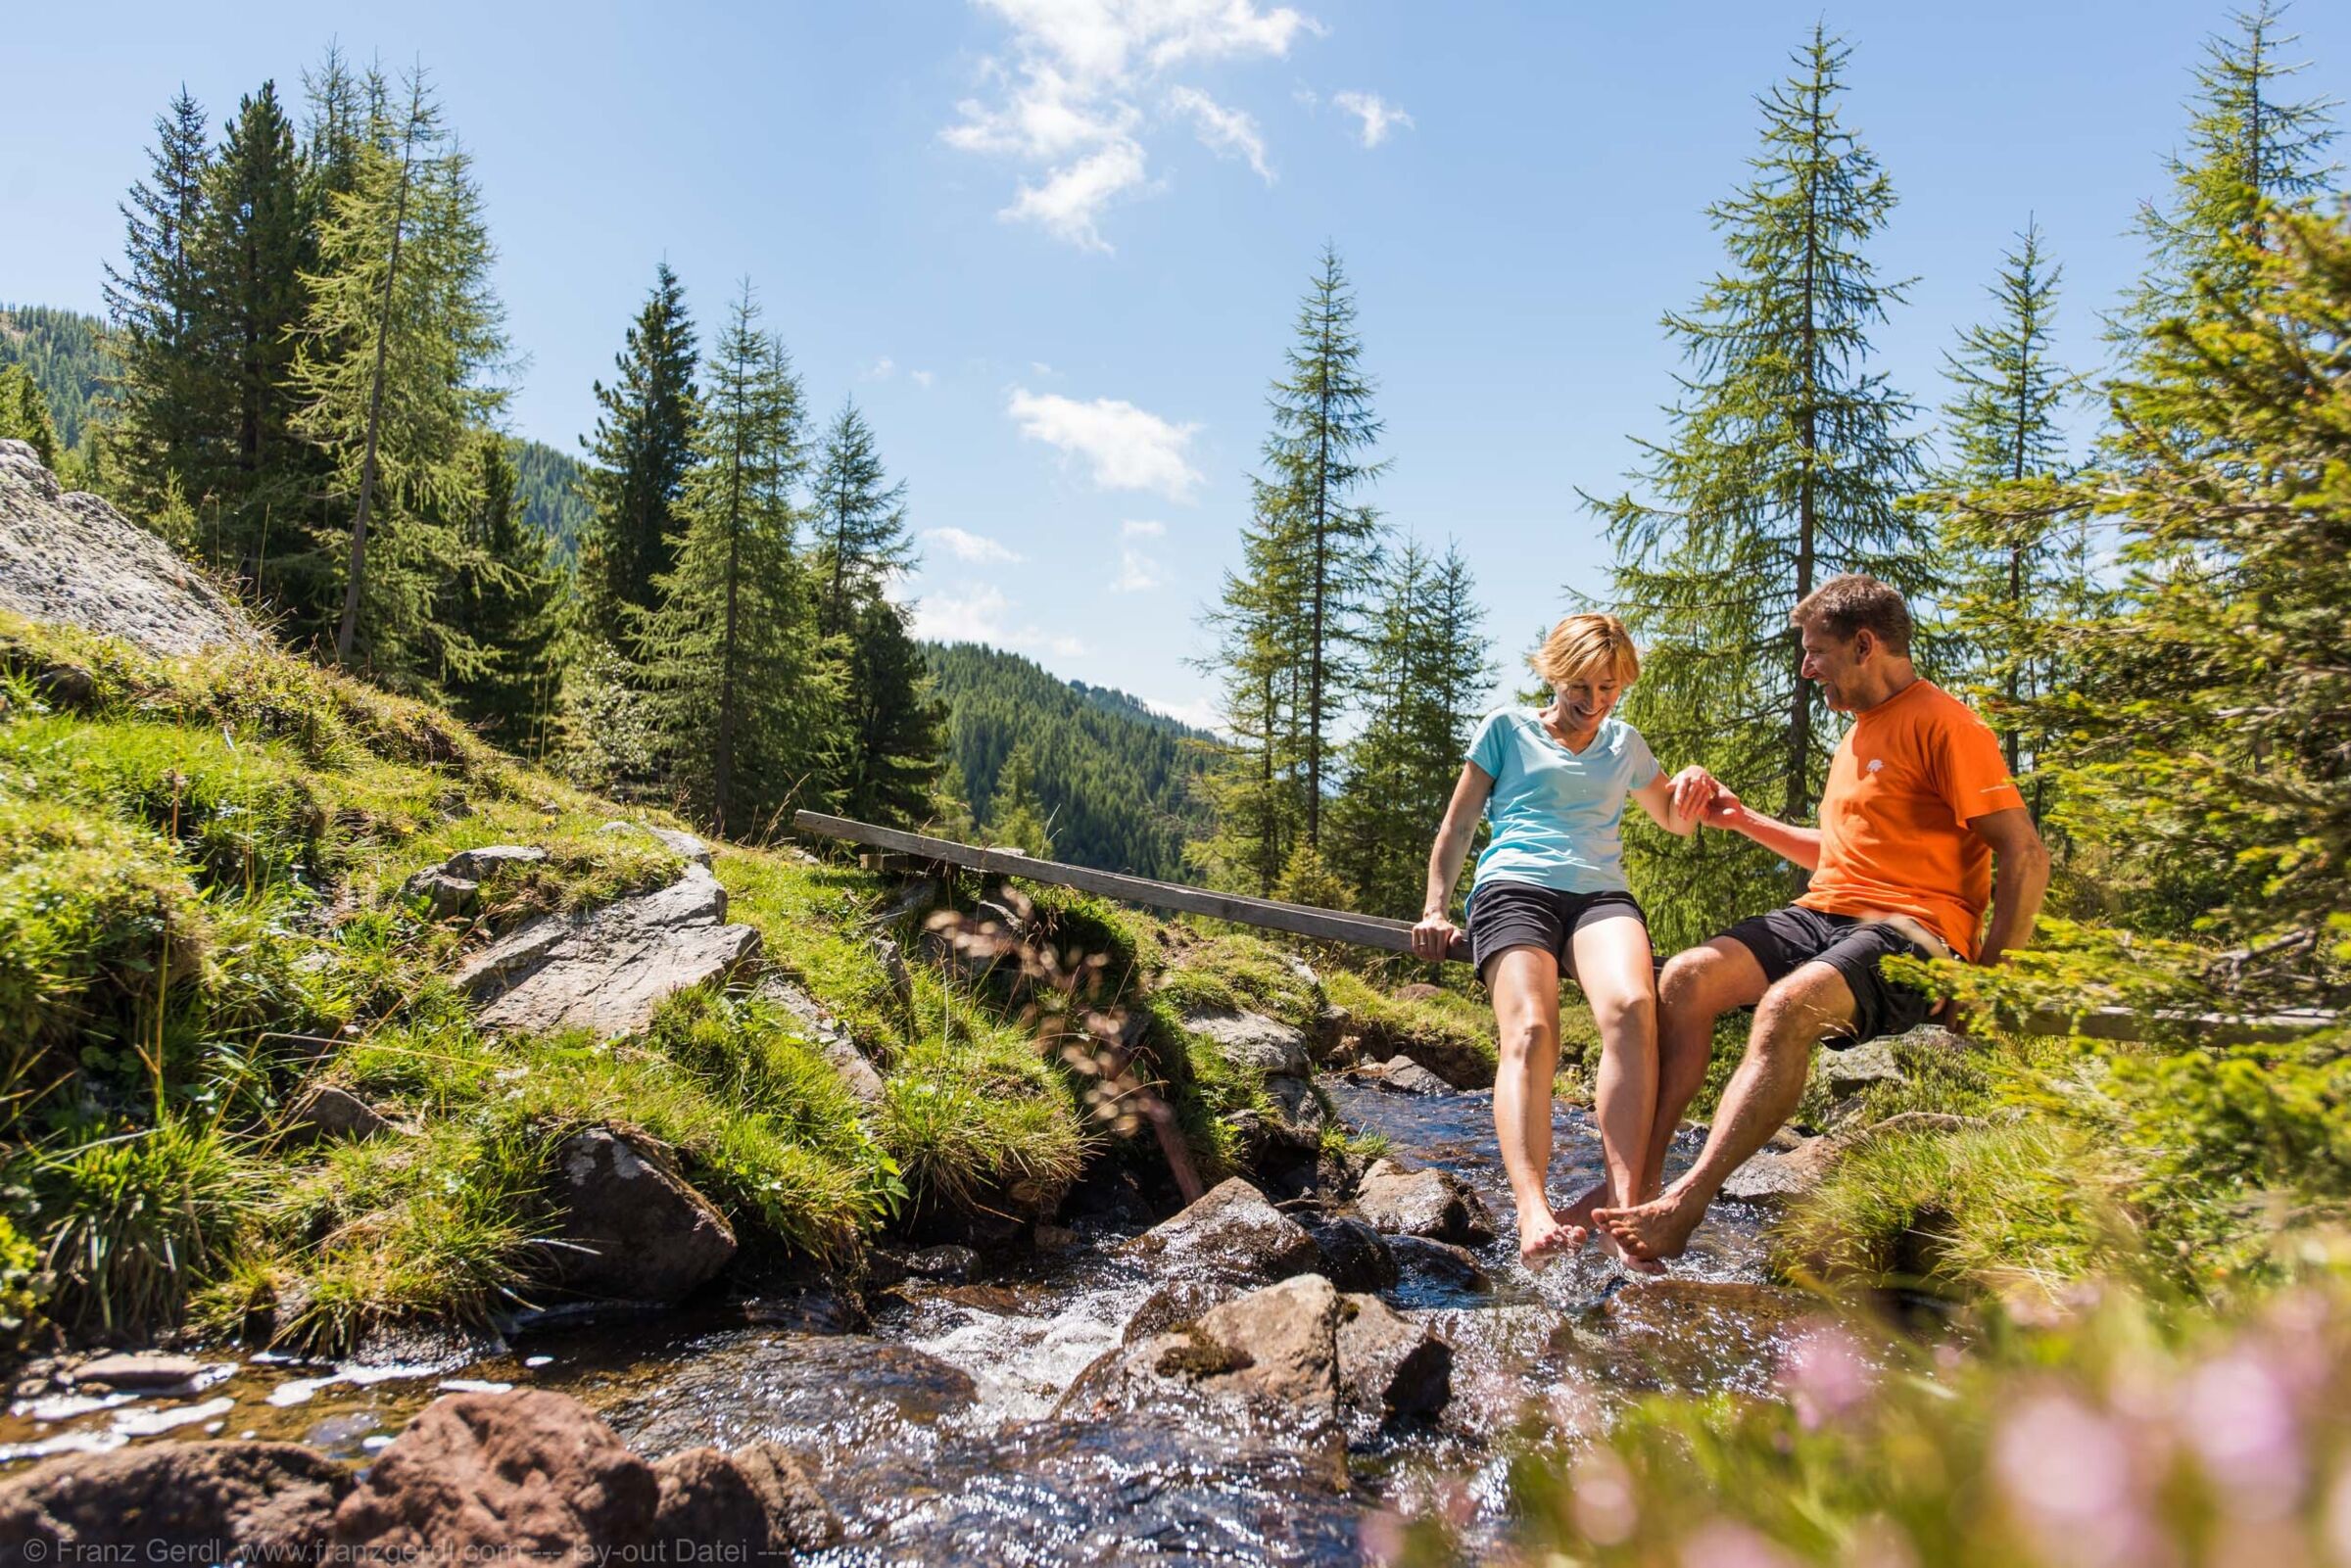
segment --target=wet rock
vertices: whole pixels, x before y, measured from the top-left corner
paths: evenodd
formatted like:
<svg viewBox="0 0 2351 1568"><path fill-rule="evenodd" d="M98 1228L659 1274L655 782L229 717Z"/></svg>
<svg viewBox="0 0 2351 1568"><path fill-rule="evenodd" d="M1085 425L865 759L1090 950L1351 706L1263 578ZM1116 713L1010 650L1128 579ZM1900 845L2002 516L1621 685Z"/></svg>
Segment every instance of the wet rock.
<svg viewBox="0 0 2351 1568"><path fill-rule="evenodd" d="M1350 1435L1365 1439L1390 1423L1435 1416L1451 1399L1453 1350L1424 1322L1396 1313L1373 1294L1344 1296L1336 1336L1336 1351Z"/></svg>
<svg viewBox="0 0 2351 1568"><path fill-rule="evenodd" d="M1328 1120L1327 1112L1309 1079L1280 1073L1265 1079L1265 1091L1276 1114L1276 1118L1268 1128L1274 1138L1294 1150L1311 1151L1319 1148Z"/></svg>
<svg viewBox="0 0 2351 1568"><path fill-rule="evenodd" d="M421 901L426 905L428 919L439 922L462 915L473 906L479 891L479 881L453 875L440 868L430 868L408 878L402 886L401 898L408 902Z"/></svg>
<svg viewBox="0 0 2351 1568"><path fill-rule="evenodd" d="M1137 1256L1157 1259L1173 1270L1243 1283L1256 1283L1304 1273L1314 1267L1320 1253L1300 1223L1276 1212L1251 1183L1234 1176L1222 1183L1175 1216L1128 1244Z"/></svg>
<svg viewBox="0 0 2351 1568"><path fill-rule="evenodd" d="M908 1256L903 1262L910 1276L955 1284L967 1283L978 1268L980 1261L979 1254L970 1247L951 1244L943 1244L923 1249Z"/></svg>
<svg viewBox="0 0 2351 1568"><path fill-rule="evenodd" d="M693 1355L654 1386L609 1409L613 1425L639 1451L664 1453L708 1445L731 1450L775 1440L812 1450L871 1441L872 1435L910 1423L928 1427L970 1410L978 1397L972 1376L938 1357L906 1345L858 1334L808 1334L750 1329L702 1340Z"/></svg>
<svg viewBox="0 0 2351 1568"><path fill-rule="evenodd" d="M1329 1216L1307 1221L1305 1226L1322 1255L1317 1270L1343 1292L1374 1292L1395 1286L1399 1277L1398 1265L1386 1240L1365 1220L1344 1216Z"/></svg>
<svg viewBox="0 0 2351 1568"><path fill-rule="evenodd" d="M1307 1032L1251 1011L1208 1010L1183 1015L1181 1026L1212 1041L1223 1058L1233 1066L1265 1074L1305 1078L1312 1069Z"/></svg>
<svg viewBox="0 0 2351 1568"><path fill-rule="evenodd" d="M1658 1277L1631 1282L1607 1297L1601 1309L1610 1339L1607 1376L1629 1385L1699 1390L1751 1385L1777 1364L1779 1348L1796 1326L1820 1311L1817 1299L1797 1291L1758 1284Z"/></svg>
<svg viewBox="0 0 2351 1568"><path fill-rule="evenodd" d="M1473 1255L1464 1247L1413 1235L1397 1234L1383 1238L1401 1274L1427 1280L1453 1289L1482 1293L1492 1289L1491 1279Z"/></svg>
<svg viewBox="0 0 2351 1568"><path fill-rule="evenodd" d="M706 868L691 864L678 881L656 891L634 895L583 914L542 917L513 931L460 966L452 981L481 1004L480 1022L489 1028L535 1032L580 1027L606 1037L643 1030L660 1001L678 990L718 980L758 950L759 933L749 926L725 924L727 894Z"/></svg>
<svg viewBox="0 0 2351 1568"><path fill-rule="evenodd" d="M525 1558L631 1547L649 1541L661 1488L653 1468L580 1402L547 1390L526 1390L507 1394L458 1394L442 1397L424 1409L378 1457L334 1514L334 1542L341 1546L366 1545L378 1559L388 1552Z"/></svg>
<svg viewBox="0 0 2351 1568"><path fill-rule="evenodd" d="M712 1203L683 1179L667 1147L636 1130L600 1124L567 1137L558 1153L559 1247L550 1249L551 1267L558 1283L583 1295L646 1302L676 1302L712 1278L734 1258L737 1244L731 1225Z"/></svg>
<svg viewBox="0 0 2351 1568"><path fill-rule="evenodd" d="M1844 1099L1878 1083L1901 1083L1908 1080L1895 1059L1891 1043L1885 1039L1877 1039L1843 1050L1825 1050L1818 1053L1812 1076L1833 1099Z"/></svg>
<svg viewBox="0 0 2351 1568"><path fill-rule="evenodd" d="M743 1305L746 1322L813 1335L844 1335L864 1333L871 1328L871 1318L861 1293L837 1279L821 1278L769 1291Z"/></svg>
<svg viewBox="0 0 2351 1568"><path fill-rule="evenodd" d="M1347 1009L1339 1005L1326 1003L1317 1014L1309 1029L1311 1047L1318 1061L1325 1061L1340 1048L1341 1042L1347 1038L1352 1016Z"/></svg>
<svg viewBox="0 0 2351 1568"><path fill-rule="evenodd" d="M1783 1151L1767 1148L1757 1152L1732 1173L1720 1190L1720 1196L1733 1201L1776 1206L1803 1196L1817 1188L1833 1167L1842 1148L1840 1139L1824 1136L1799 1141L1793 1149Z"/></svg>
<svg viewBox="0 0 2351 1568"><path fill-rule="evenodd" d="M320 1560L336 1506L354 1487L349 1469L297 1444L249 1442L163 1443L55 1459L0 1481L0 1558L10 1562L256 1560L288 1562Z"/></svg>
<svg viewBox="0 0 2351 1568"><path fill-rule="evenodd" d="M1339 1408L1336 1339L1341 1300L1327 1280L1310 1273L1215 1306L1192 1322L1126 1344L1101 1357L1073 1383L1055 1413L1096 1417L1155 1408L1192 1398L1260 1430L1316 1441L1334 1432Z"/></svg>
<svg viewBox="0 0 2351 1568"><path fill-rule="evenodd" d="M444 862L442 870L450 877L480 882L503 871L545 863L549 857L545 849L532 846L503 844L477 847L458 851Z"/></svg>
<svg viewBox="0 0 2351 1568"><path fill-rule="evenodd" d="M751 1559L824 1548L839 1540L841 1527L794 1455L776 1445L762 1443L729 1453L707 1447L690 1449L653 1463L660 1490L650 1535L653 1542L737 1545L750 1548Z"/></svg>
<svg viewBox="0 0 2351 1568"><path fill-rule="evenodd" d="M364 1101L341 1086L318 1083L302 1092L287 1113L287 1140L300 1144L324 1140L360 1141L395 1130L395 1124Z"/></svg>
<svg viewBox="0 0 2351 1568"><path fill-rule="evenodd" d="M1216 1280L1189 1279L1174 1281L1159 1287L1136 1307L1122 1331L1122 1344L1132 1344L1197 1320L1202 1314L1238 1294L1238 1286Z"/></svg>
<svg viewBox="0 0 2351 1568"><path fill-rule="evenodd" d="M637 832L651 838L692 864L706 868L712 864L712 853L707 844L691 832L641 823L616 820L603 825L599 831L602 832Z"/></svg>
<svg viewBox="0 0 2351 1568"><path fill-rule="evenodd" d="M75 1388L90 1387L146 1392L182 1389L204 1373L205 1363L188 1356L156 1353L123 1353L98 1356L73 1368L67 1379Z"/></svg>
<svg viewBox="0 0 2351 1568"><path fill-rule="evenodd" d="M1492 1241L1497 1233L1490 1213L1474 1190L1453 1172L1434 1168L1407 1169L1393 1160L1376 1161L1363 1176L1354 1201L1366 1219L1382 1232L1415 1236L1467 1246L1480 1246Z"/></svg>
<svg viewBox="0 0 2351 1568"><path fill-rule="evenodd" d="M1376 1087L1389 1092L1414 1095L1429 1095L1449 1092L1452 1086L1407 1056L1399 1055L1391 1058L1371 1080Z"/></svg>

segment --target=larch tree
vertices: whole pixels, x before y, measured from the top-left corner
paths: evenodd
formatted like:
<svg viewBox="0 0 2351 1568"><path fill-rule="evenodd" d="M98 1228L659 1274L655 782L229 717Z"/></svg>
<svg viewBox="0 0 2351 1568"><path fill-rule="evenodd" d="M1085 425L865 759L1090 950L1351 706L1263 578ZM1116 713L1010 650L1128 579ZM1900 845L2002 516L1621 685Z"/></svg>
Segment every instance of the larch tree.
<svg viewBox="0 0 2351 1568"><path fill-rule="evenodd" d="M811 545L821 585L821 620L826 636L847 635L858 618L863 601L880 592L889 576L910 566L914 554L905 520L905 484L889 485L872 429L851 402L845 402L826 437L815 480Z"/></svg>
<svg viewBox="0 0 2351 1568"><path fill-rule="evenodd" d="M152 518L196 493L204 440L205 402L198 387L193 327L201 309L201 291L194 260L211 159L205 113L183 85L157 120L148 175L135 183L120 210L126 225L122 265L107 264L104 295L109 322L111 431L108 451L120 499L136 516Z"/></svg>
<svg viewBox="0 0 2351 1568"><path fill-rule="evenodd" d="M677 276L664 261L657 265L654 284L615 358L615 381L593 386L600 411L593 438L582 441L591 457L585 488L593 511L581 562L591 624L600 635L624 643L644 613L653 611L660 601L654 580L673 569L686 478L694 463L697 406L696 329Z"/></svg>
<svg viewBox="0 0 2351 1568"><path fill-rule="evenodd" d="M1300 745L1296 691L1304 661L1296 641L1299 561L1279 521L1259 511L1242 533L1242 566L1225 574L1219 602L1205 617L1218 640L1214 655L1198 664L1221 681L1220 711L1226 738L1218 767L1199 782L1215 827L1211 836L1194 842L1186 852L1196 871L1215 885L1271 894L1303 832L1303 803L1297 782Z"/></svg>
<svg viewBox="0 0 2351 1568"><path fill-rule="evenodd" d="M1847 47L1817 24L1787 76L1760 100L1764 127L1750 180L1708 212L1729 259L1691 310L1664 317L1688 363L1665 442L1645 443L1644 493L1594 502L1615 547L1614 599L1644 643L1644 668L1624 706L1667 767L1701 761L1758 808L1800 820L1811 813L1835 736L1817 688L1800 677L1801 647L1789 611L1819 583L1843 571L1867 572L1915 596L1934 588L1929 528L1897 504L1921 467L1903 428L1916 410L1869 365L1870 334L1905 287L1880 278L1865 250L1896 203L1891 181L1840 115ZM1799 877L1713 833L1687 840L1635 832L1628 846L1663 940L1701 938L1731 913L1784 899Z"/></svg>
<svg viewBox="0 0 2351 1568"><path fill-rule="evenodd" d="M562 573L552 560L549 541L524 519L518 496L519 480L505 435L482 429L471 438L476 477L458 534L460 548L457 564L444 588L435 621L463 630L463 643L445 642L438 683L459 715L506 748L520 753L531 747L552 706Z"/></svg>
<svg viewBox="0 0 2351 1568"><path fill-rule="evenodd" d="M19 440L30 445L43 465L55 470L60 462L59 438L44 396L31 374L21 364L0 365L0 440Z"/></svg>
<svg viewBox="0 0 2351 1568"><path fill-rule="evenodd" d="M694 453L679 510L684 523L674 566L654 579L659 607L643 617L637 641L648 650L642 670L658 713L673 792L715 832L741 837L757 835L799 795L812 791L833 736L840 695L837 676L820 654L812 573L793 548L798 517L792 493L806 470L801 390L782 342L762 329L760 307L747 280L706 362Z"/></svg>

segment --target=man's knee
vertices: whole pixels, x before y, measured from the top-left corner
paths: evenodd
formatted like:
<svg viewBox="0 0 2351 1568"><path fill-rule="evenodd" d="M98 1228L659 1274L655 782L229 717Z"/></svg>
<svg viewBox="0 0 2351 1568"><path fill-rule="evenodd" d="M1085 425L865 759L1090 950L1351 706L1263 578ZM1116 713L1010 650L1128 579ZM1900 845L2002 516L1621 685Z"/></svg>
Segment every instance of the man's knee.
<svg viewBox="0 0 2351 1568"><path fill-rule="evenodd" d="M1787 1054L1807 1054L1821 1039L1851 1017L1851 997L1841 976L1824 966L1805 965L1770 987L1757 1005L1750 1041L1756 1049Z"/></svg>

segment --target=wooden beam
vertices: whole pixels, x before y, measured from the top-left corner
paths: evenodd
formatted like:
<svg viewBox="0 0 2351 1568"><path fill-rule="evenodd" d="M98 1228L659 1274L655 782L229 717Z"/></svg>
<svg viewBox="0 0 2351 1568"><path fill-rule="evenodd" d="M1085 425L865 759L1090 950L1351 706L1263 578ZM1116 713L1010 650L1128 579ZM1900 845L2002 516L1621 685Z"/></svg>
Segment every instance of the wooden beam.
<svg viewBox="0 0 2351 1568"><path fill-rule="evenodd" d="M802 810L793 823L801 832L845 841L930 863L952 865L1076 888L1145 907L1202 915L1298 935L1409 954L1411 923L1223 892L1033 858L1016 850L985 848ZM2272 1015L2158 1014L2155 1020L2216 1044L2287 1042L2340 1024L2339 1015L2314 1010ZM2143 1037L2145 1020L2129 1009L2107 1008L2077 1015L2054 1010L2038 1011L2008 1024L2022 1033L2135 1042ZM1446 958L1466 963L1471 956L1466 941L1457 937Z"/></svg>

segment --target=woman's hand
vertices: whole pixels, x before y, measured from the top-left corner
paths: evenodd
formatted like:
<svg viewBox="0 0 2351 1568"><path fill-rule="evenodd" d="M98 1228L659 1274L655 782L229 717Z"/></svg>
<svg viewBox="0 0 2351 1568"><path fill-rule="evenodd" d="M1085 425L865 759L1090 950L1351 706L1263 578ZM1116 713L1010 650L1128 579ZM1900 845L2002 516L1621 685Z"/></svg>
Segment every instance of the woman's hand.
<svg viewBox="0 0 2351 1568"><path fill-rule="evenodd" d="M1424 916L1414 927L1411 934L1412 951L1415 956L1432 961L1442 961L1461 932L1451 920L1441 913Z"/></svg>
<svg viewBox="0 0 2351 1568"><path fill-rule="evenodd" d="M1720 829L1730 827L1744 806L1740 798L1702 765L1690 765L1674 776L1669 784L1670 796L1676 811L1685 821Z"/></svg>

